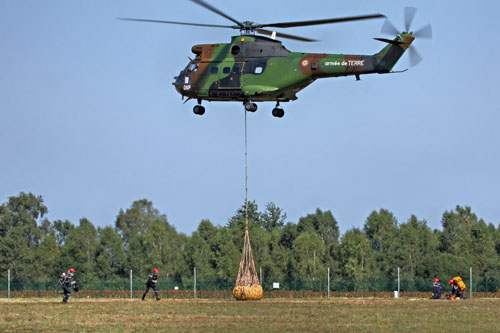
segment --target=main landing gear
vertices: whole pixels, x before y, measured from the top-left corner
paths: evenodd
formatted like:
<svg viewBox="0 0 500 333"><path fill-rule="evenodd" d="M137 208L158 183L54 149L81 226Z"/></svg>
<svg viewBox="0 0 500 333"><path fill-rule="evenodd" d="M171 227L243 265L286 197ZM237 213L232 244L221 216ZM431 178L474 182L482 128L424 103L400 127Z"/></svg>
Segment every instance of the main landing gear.
<svg viewBox="0 0 500 333"><path fill-rule="evenodd" d="M198 115L203 115L205 113L205 109L204 107L200 105L196 105L195 107L194 105L193 112Z"/></svg>
<svg viewBox="0 0 500 333"><path fill-rule="evenodd" d="M257 111L258 108L256 103L255 103L248 101L243 103L246 111L253 112Z"/></svg>
<svg viewBox="0 0 500 333"><path fill-rule="evenodd" d="M285 114L283 109L281 108L279 108L279 101L278 101L275 108L272 111L272 115L275 117L282 118L284 115Z"/></svg>
<svg viewBox="0 0 500 333"><path fill-rule="evenodd" d="M205 113L205 109L201 104L201 99L198 99L198 104L200 105L195 105L193 109L193 112L198 115L203 115Z"/></svg>

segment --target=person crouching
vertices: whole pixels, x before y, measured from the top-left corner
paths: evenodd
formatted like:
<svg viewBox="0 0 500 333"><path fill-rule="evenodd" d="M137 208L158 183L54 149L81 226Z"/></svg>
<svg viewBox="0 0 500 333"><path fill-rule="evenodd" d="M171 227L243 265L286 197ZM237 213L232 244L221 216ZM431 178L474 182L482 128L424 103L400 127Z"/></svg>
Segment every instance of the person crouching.
<svg viewBox="0 0 500 333"><path fill-rule="evenodd" d="M434 279L434 280L432 296L431 295L431 299L440 299L441 297L442 289L439 282L441 281L437 278Z"/></svg>

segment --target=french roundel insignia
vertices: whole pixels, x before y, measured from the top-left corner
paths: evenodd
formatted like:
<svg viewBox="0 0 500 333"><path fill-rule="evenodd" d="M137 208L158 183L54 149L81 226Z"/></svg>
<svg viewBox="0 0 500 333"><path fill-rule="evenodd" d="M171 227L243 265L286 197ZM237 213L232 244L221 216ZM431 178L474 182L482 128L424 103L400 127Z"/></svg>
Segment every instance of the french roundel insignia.
<svg viewBox="0 0 500 333"><path fill-rule="evenodd" d="M308 66L309 62L309 60L307 59L305 59L301 61L301 65L304 67Z"/></svg>

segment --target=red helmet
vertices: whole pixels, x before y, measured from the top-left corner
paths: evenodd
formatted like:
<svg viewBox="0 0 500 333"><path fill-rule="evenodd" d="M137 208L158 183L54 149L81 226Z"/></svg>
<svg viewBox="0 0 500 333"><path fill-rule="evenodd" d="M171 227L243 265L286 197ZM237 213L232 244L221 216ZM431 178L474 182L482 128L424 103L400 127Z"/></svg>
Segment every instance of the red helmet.
<svg viewBox="0 0 500 333"><path fill-rule="evenodd" d="M436 283L438 283L440 280L437 278L435 278L434 281Z"/></svg>
<svg viewBox="0 0 500 333"><path fill-rule="evenodd" d="M159 270L155 268L153 271L153 273L158 273L159 271Z"/></svg>
<svg viewBox="0 0 500 333"><path fill-rule="evenodd" d="M450 285L454 283L454 280L452 279L448 281L450 282L449 283Z"/></svg>
<svg viewBox="0 0 500 333"><path fill-rule="evenodd" d="M75 273L75 269L74 268L70 268L69 272L70 270L70 273Z"/></svg>

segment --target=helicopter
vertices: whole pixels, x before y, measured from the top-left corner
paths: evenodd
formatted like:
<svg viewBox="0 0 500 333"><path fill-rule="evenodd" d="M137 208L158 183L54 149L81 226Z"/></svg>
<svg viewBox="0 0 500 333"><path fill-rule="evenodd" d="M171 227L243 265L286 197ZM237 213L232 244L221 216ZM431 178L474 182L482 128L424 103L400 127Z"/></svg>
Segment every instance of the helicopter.
<svg viewBox="0 0 500 333"><path fill-rule="evenodd" d="M272 109L272 116L280 118L285 114L279 103L297 100L296 94L316 80L321 78L353 76L359 81L361 75L376 73L380 74L405 72L391 70L405 52L410 48L410 63L413 67L422 59L416 50L409 47L416 38L432 38L432 28L429 24L414 32L410 32L410 26L416 13L416 8L408 7L404 8L405 20L405 29L401 32L382 14L375 14L337 18L303 21L262 24L246 21L241 22L226 14L203 0L190 0L195 3L233 22L236 25L221 25L129 18L117 18L121 20L186 25L202 27L240 29L240 35L231 37L231 43L206 44L194 45L191 50L195 56L174 80L173 84L183 99L187 96L186 102L193 99L197 102L192 111L198 115L204 115L205 109L201 101L235 101L242 102L246 112L257 112L257 102L275 102L276 106ZM277 38L290 39L305 42L313 42L318 40L269 30L263 28L287 28L365 20L370 19L386 19L382 27L382 32L394 36L393 39L373 38L387 44L382 50L372 55L324 54L318 53L291 52Z"/></svg>

